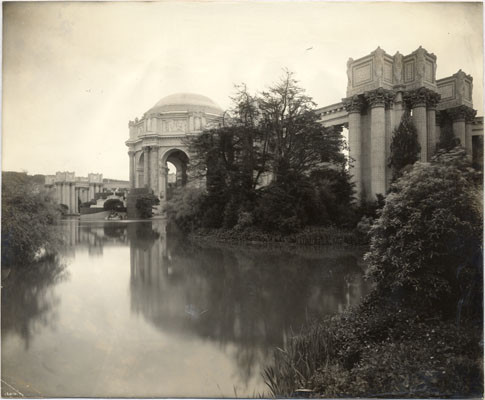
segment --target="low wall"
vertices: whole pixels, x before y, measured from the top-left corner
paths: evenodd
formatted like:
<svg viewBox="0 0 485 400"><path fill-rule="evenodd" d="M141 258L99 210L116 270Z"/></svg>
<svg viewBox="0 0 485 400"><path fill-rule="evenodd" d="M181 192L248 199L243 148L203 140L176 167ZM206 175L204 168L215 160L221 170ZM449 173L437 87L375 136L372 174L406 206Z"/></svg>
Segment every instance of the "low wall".
<svg viewBox="0 0 485 400"><path fill-rule="evenodd" d="M103 212L105 211L103 207L81 207L80 210L80 214L82 215L93 214Z"/></svg>
<svg viewBox="0 0 485 400"><path fill-rule="evenodd" d="M101 211L101 212L86 214L84 214L80 216L80 220L85 221L104 220L105 220L106 216L107 218L111 212L112 211Z"/></svg>

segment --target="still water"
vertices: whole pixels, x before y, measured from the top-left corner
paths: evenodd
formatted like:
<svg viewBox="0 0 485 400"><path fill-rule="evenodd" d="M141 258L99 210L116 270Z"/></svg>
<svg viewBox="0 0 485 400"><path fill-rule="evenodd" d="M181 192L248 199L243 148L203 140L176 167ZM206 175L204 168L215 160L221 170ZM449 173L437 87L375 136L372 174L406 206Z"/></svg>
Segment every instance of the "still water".
<svg viewBox="0 0 485 400"><path fill-rule="evenodd" d="M68 243L55 260L42 263L27 273L12 271L2 285L2 395L8 396L24 395L54 397L224 397L260 396L268 392L260 375L265 365L271 362L272 351L307 322L319 317L340 312L350 305L358 303L369 287L363 280L362 251L332 248L263 248L192 244L165 232L163 221L133 222L83 222L68 220L60 226Z"/></svg>

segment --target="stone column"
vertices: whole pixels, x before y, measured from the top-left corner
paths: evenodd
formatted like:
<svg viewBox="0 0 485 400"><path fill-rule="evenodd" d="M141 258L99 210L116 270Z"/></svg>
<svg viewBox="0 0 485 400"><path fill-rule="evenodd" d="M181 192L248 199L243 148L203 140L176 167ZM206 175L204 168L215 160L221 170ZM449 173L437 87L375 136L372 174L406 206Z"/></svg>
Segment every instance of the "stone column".
<svg viewBox="0 0 485 400"><path fill-rule="evenodd" d="M128 152L129 156L129 173L130 189L136 188L135 187L135 153L134 151L130 151Z"/></svg>
<svg viewBox="0 0 485 400"><path fill-rule="evenodd" d="M151 188L150 183L150 147L148 146L144 148L144 187L148 188L149 189Z"/></svg>
<svg viewBox="0 0 485 400"><path fill-rule="evenodd" d="M76 209L75 192L75 183L71 183L70 187L71 199L71 213L75 213L77 212Z"/></svg>
<svg viewBox="0 0 485 400"><path fill-rule="evenodd" d="M69 207L70 198L69 195L69 183L65 182L63 182L63 201L62 203Z"/></svg>
<svg viewBox="0 0 485 400"><path fill-rule="evenodd" d="M69 186L69 191L71 195L71 200L70 202L71 214L74 214L76 211L76 202L74 201L75 197L76 184L75 183L71 183Z"/></svg>
<svg viewBox="0 0 485 400"><path fill-rule="evenodd" d="M55 183L56 187L56 191L57 201L59 204L63 201L61 201L62 197L62 185L59 183Z"/></svg>
<svg viewBox="0 0 485 400"><path fill-rule="evenodd" d="M441 124L442 112L440 111L435 111L435 146L434 151L436 151L437 146L440 140L441 134Z"/></svg>
<svg viewBox="0 0 485 400"><path fill-rule="evenodd" d="M465 145L466 153L470 160L472 160L473 154L472 132L473 128L473 124L476 114L477 111L472 109L468 109L466 113L465 124Z"/></svg>
<svg viewBox="0 0 485 400"><path fill-rule="evenodd" d="M427 113L427 125L428 141L427 145L428 149L427 160L429 162L436 149L436 146L438 139L436 135L436 111L435 107L428 106Z"/></svg>
<svg viewBox="0 0 485 400"><path fill-rule="evenodd" d="M154 191L155 195L159 196L158 195L159 193L158 180L158 173L159 169L158 165L159 161L159 147L157 146L153 146L151 147L150 156L150 188Z"/></svg>
<svg viewBox="0 0 485 400"><path fill-rule="evenodd" d="M371 127L370 131L371 143L371 192L369 195L370 199L375 200L375 194L385 194L386 190L386 155L385 104L390 98L389 93L382 89L378 89L375 91L366 93L366 97L371 109Z"/></svg>
<svg viewBox="0 0 485 400"><path fill-rule="evenodd" d="M424 163L427 159L427 122L426 103L418 103L413 106L412 113L414 122L416 126L418 136L418 140L421 148L420 155L420 160Z"/></svg>
<svg viewBox="0 0 485 400"><path fill-rule="evenodd" d="M361 200L362 192L362 143L361 120L361 112L363 104L362 98L358 96L354 96L343 100L346 108L349 113L348 131L350 166L350 174L355 187L356 197L359 202Z"/></svg>
<svg viewBox="0 0 485 400"><path fill-rule="evenodd" d="M160 181L160 186L159 190L161 202L162 203L167 201L167 196L168 176L168 166L164 165L160 167L160 178L159 183Z"/></svg>
<svg viewBox="0 0 485 400"><path fill-rule="evenodd" d="M391 145L394 127L396 124L394 118L394 105L393 101L385 101L385 141L386 155L385 153L386 183L385 188L386 192L390 186L392 175L392 169L388 165L388 161L391 155Z"/></svg>
<svg viewBox="0 0 485 400"><path fill-rule="evenodd" d="M92 200L94 197L94 184L90 183L89 184L88 201Z"/></svg>

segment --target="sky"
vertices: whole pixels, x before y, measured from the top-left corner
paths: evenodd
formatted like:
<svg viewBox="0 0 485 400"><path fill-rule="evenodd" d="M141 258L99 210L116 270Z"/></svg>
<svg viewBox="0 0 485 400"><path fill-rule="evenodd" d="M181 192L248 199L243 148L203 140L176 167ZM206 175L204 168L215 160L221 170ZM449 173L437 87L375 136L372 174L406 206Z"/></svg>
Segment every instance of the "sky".
<svg viewBox="0 0 485 400"><path fill-rule="evenodd" d="M128 179L128 121L140 116L164 96L179 92L192 92L208 96L224 109L229 108L235 84L246 83L250 91L261 91L279 79L285 67L292 71L300 84L320 107L338 102L345 96L347 81L346 64L349 57L356 59L368 54L379 46L392 56L397 52L407 55L421 46L437 56L437 79L448 76L461 69L474 77L473 101L479 115L483 115L483 12L481 3L344 3L281 1L263 2L231 1L179 2L41 2L3 3L2 146L2 170L26 171L30 174L53 174L57 171L74 171L78 177L93 172L102 173L105 178Z"/></svg>

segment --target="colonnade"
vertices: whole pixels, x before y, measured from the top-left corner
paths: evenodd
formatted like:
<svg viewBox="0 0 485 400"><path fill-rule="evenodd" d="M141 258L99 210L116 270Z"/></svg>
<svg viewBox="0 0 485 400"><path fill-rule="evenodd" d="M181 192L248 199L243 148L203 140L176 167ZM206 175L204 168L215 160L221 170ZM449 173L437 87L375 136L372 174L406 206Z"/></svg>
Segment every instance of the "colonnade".
<svg viewBox="0 0 485 400"><path fill-rule="evenodd" d="M431 90L423 87L418 89L409 91L399 90L389 90L381 88L343 99L348 115L349 153L352 165L351 173L358 199L375 200L376 194L385 194L389 187L392 176L392 172L388 165L393 131L399 124L403 114L406 110L411 113L413 121L416 127L420 146L420 161L425 162L430 160L434 153L440 136L441 126L451 122L453 131L470 156L472 152L472 123L477 112L469 107L464 105L444 110L436 111L441 95Z"/></svg>
<svg viewBox="0 0 485 400"><path fill-rule="evenodd" d="M61 182L55 182L55 187L58 203L66 205L68 208L68 213L74 214L79 212L79 202L83 203L91 200L95 198L95 194L101 192L103 186L102 184L94 183L84 184L84 182L79 185L79 183L73 182L59 181Z"/></svg>

